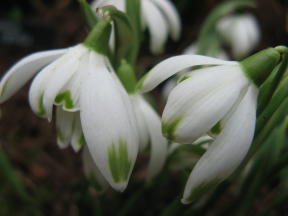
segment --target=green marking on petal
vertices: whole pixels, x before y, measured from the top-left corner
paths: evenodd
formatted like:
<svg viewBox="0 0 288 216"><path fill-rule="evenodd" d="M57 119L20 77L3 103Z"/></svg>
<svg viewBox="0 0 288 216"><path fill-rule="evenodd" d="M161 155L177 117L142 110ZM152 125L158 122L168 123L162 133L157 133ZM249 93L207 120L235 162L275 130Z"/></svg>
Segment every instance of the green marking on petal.
<svg viewBox="0 0 288 216"><path fill-rule="evenodd" d="M190 78L192 76L190 75L186 75L180 78L182 79L179 80L179 84L180 83Z"/></svg>
<svg viewBox="0 0 288 216"><path fill-rule="evenodd" d="M222 129L221 121L218 122L214 125L210 131L211 133L217 135L221 133Z"/></svg>
<svg viewBox="0 0 288 216"><path fill-rule="evenodd" d="M144 82L148 76L149 73L148 73L144 75L138 82L136 86L137 91L138 90L142 88L144 83Z"/></svg>
<svg viewBox="0 0 288 216"><path fill-rule="evenodd" d="M6 81L7 82L3 82L5 83L3 84L1 89L0 87L0 96L3 96L5 91L7 88L8 82L10 78L9 77Z"/></svg>
<svg viewBox="0 0 288 216"><path fill-rule="evenodd" d="M57 131L57 140L61 142L61 143L65 143L65 139L63 134L61 130L58 128Z"/></svg>
<svg viewBox="0 0 288 216"><path fill-rule="evenodd" d="M65 91L57 95L55 99L55 103L60 104L62 102L64 102L64 107L67 109L73 109L75 107L74 104L74 103L71 96L71 92L68 90L66 91Z"/></svg>
<svg viewBox="0 0 288 216"><path fill-rule="evenodd" d="M116 183L124 182L128 179L131 166L131 161L128 156L127 143L122 139L120 139L118 143L119 144L112 144L108 151L108 160L110 169L113 179Z"/></svg>
<svg viewBox="0 0 288 216"><path fill-rule="evenodd" d="M197 186L193 188L191 192L189 197L184 200L185 202L190 203L197 201L206 193L209 192L215 188L218 184L222 182L222 180L220 179L214 179L212 180L207 182L203 182L201 183Z"/></svg>
<svg viewBox="0 0 288 216"><path fill-rule="evenodd" d="M86 142L85 139L83 132L80 137L81 138L79 138L77 143L80 148L84 145L85 145Z"/></svg>
<svg viewBox="0 0 288 216"><path fill-rule="evenodd" d="M38 100L38 109L36 114L40 116L44 116L46 113L45 108L43 103L43 99L44 93L42 94L41 95Z"/></svg>
<svg viewBox="0 0 288 216"><path fill-rule="evenodd" d="M182 119L182 117L179 117L175 119L176 120L166 122L162 122L162 132L167 139L169 140L173 140L175 139L175 135L174 134L176 129L178 125Z"/></svg>

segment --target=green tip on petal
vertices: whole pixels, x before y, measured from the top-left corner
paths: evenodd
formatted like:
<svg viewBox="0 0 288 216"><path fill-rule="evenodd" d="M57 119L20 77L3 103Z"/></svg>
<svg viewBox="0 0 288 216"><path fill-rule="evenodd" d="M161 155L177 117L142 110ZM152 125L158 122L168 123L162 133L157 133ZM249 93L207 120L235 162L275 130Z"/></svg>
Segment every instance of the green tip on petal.
<svg viewBox="0 0 288 216"><path fill-rule="evenodd" d="M267 78L279 62L281 55L281 53L279 53L279 47L278 50L275 48L268 48L266 49L261 51L247 58L240 62L240 64L242 68L248 77L250 79L259 87Z"/></svg>
<svg viewBox="0 0 288 216"><path fill-rule="evenodd" d="M60 104L62 102L64 102L64 105L65 109L73 109L75 106L71 96L71 92L69 91L65 91L57 95L55 99L55 103Z"/></svg>
<svg viewBox="0 0 288 216"><path fill-rule="evenodd" d="M192 76L190 75L186 75L182 77L181 78L179 81L179 83L184 81L190 78Z"/></svg>
<svg viewBox="0 0 288 216"><path fill-rule="evenodd" d="M131 160L129 158L128 154L127 143L122 139L121 138L117 144L113 143L109 149L108 152L108 158L109 166L113 179L116 183L120 183L125 182L128 180L131 166L132 166Z"/></svg>
<svg viewBox="0 0 288 216"><path fill-rule="evenodd" d="M144 75L138 82L136 86L137 91L138 90L141 90L147 77L148 77L148 73Z"/></svg>
<svg viewBox="0 0 288 216"><path fill-rule="evenodd" d="M216 135L220 134L222 130L222 126L220 121L214 125L210 131L212 134Z"/></svg>
<svg viewBox="0 0 288 216"><path fill-rule="evenodd" d="M178 125L182 119L182 117L179 117L175 119L176 120L166 122L162 122L162 132L165 137L169 140L173 141L175 138L175 132Z"/></svg>
<svg viewBox="0 0 288 216"><path fill-rule="evenodd" d="M45 106L44 108L43 98L44 94L43 94L39 97L38 102L38 109L36 114L41 117L44 117L46 115Z"/></svg>
<svg viewBox="0 0 288 216"><path fill-rule="evenodd" d="M181 200L183 204L186 204L193 203L200 200L203 196L204 195L209 192L213 190L218 184L222 182L222 180L220 179L215 179L207 182L203 182L198 185L199 186L193 187L193 188L190 193L190 195L186 198L184 198Z"/></svg>

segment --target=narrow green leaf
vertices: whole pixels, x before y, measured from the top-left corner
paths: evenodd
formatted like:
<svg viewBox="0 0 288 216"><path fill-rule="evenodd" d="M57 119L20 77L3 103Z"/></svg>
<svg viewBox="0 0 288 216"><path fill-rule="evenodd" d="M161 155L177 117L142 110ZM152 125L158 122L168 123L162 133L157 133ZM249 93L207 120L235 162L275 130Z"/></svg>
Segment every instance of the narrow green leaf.
<svg viewBox="0 0 288 216"><path fill-rule="evenodd" d="M96 15L96 11L93 11L93 10L89 4L88 4L86 0L79 0L80 10L84 20L86 24L88 29L91 30L92 30L95 25L96 25L98 20Z"/></svg>

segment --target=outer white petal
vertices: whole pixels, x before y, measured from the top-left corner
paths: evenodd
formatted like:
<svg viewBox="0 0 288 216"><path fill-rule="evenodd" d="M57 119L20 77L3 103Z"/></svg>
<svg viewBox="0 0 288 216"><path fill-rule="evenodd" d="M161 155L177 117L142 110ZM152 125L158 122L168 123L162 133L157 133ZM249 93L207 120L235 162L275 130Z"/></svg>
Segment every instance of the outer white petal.
<svg viewBox="0 0 288 216"><path fill-rule="evenodd" d="M60 91L73 75L75 72L82 73L86 72L84 71L79 71L79 66L82 55L84 55L90 51L85 47L80 44L69 51L69 55L70 57L64 65L61 65L54 70L56 70L55 72L49 81L46 89L43 96L43 105L46 111L46 116L50 122L52 116L52 111L54 102L57 95Z"/></svg>
<svg viewBox="0 0 288 216"><path fill-rule="evenodd" d="M163 88L162 92L162 96L165 102L166 102L169 96L169 95L174 88L175 88L177 84L177 79L175 78L177 77L173 78L170 80L169 80L166 82L164 87Z"/></svg>
<svg viewBox="0 0 288 216"><path fill-rule="evenodd" d="M87 147L86 146L83 150L82 156L83 162L83 168L85 176L89 179L95 180L98 185L98 188L95 189L104 190L108 187L108 184L104 177L102 175L95 163Z"/></svg>
<svg viewBox="0 0 288 216"><path fill-rule="evenodd" d="M152 53L157 54L161 53L163 50L163 48L168 36L168 27L163 15L161 13L157 7L151 2L146 0L141 2L142 4L141 11L143 15L144 22L146 23L148 28L150 32L150 48L152 52Z"/></svg>
<svg viewBox="0 0 288 216"><path fill-rule="evenodd" d="M230 113L222 132L208 150L202 157L195 166L191 174L190 175L186 185L182 202L184 203L188 203L199 197L193 197L193 191L200 187L203 189L208 185L212 183L216 184L228 177L238 166L246 155L253 139L256 119L257 96L258 92L257 88L251 85L248 91L236 109Z"/></svg>
<svg viewBox="0 0 288 216"><path fill-rule="evenodd" d="M142 99L139 95L131 95L130 97L134 108L136 119L137 126L139 138L139 145L140 151L143 151L148 145L150 140L149 139L149 135L145 120L140 106L142 105L140 104Z"/></svg>
<svg viewBox="0 0 288 216"><path fill-rule="evenodd" d="M153 109L150 104L147 103L144 98L141 97L139 102L140 102L139 106L142 112L146 126L148 130L150 138L151 150L151 155L148 167L147 176L147 180L150 180L156 176L160 172L163 167L165 163L168 151L168 145L167 147L168 141L163 136L161 130L161 122L160 118L156 112Z"/></svg>
<svg viewBox="0 0 288 216"><path fill-rule="evenodd" d="M7 72L2 79L0 83L0 103L2 103L8 99L17 91L24 86L26 82L30 79L43 67L56 59L65 53L66 49L58 49L60 50L55 50L39 52L35 53L23 58L12 67Z"/></svg>
<svg viewBox="0 0 288 216"><path fill-rule="evenodd" d="M81 90L80 105L81 109L80 114L82 127L87 145L92 156L102 174L113 188L119 191L123 191L126 187L133 167L135 162L138 150L138 136L130 132L135 130L130 121L129 116L125 102L122 99L123 95L119 92L119 88L111 74L106 67L97 64L99 56L95 52L91 52L90 56L89 71ZM129 97L126 93L127 100L129 101Z"/></svg>
<svg viewBox="0 0 288 216"><path fill-rule="evenodd" d="M44 117L46 113L43 103L43 96L49 82L49 81L54 74L57 68L58 68L62 65L65 64L70 57L69 55L63 55L60 57L52 63L47 66L40 71L34 79L30 87L29 94L29 102L32 109L36 114L42 117Z"/></svg>
<svg viewBox="0 0 288 216"><path fill-rule="evenodd" d="M177 11L173 4L168 0L153 0L158 6L165 16L166 20L168 21L168 25L170 30L171 35L173 39L174 40L178 40L180 36L181 28L181 22Z"/></svg>
<svg viewBox="0 0 288 216"><path fill-rule="evenodd" d="M60 148L64 148L68 147L69 144L72 136L73 126L75 117L75 113L71 113L69 112L63 111L62 107L60 107L58 106L56 110L56 121L57 139L57 143Z"/></svg>
<svg viewBox="0 0 288 216"><path fill-rule="evenodd" d="M140 90L142 92L147 92L152 90L153 89L162 82L170 77L175 74L182 71L183 70L190 68L194 66L207 65L237 65L237 63L233 61L226 61L210 57L199 55L179 55L181 56L177 56L169 58L163 61L157 65L153 68L151 70L141 81Z"/></svg>
<svg viewBox="0 0 288 216"><path fill-rule="evenodd" d="M75 119L73 125L73 129L71 141L71 145L74 151L77 152L85 145L85 138L82 129L80 118L80 113L75 113Z"/></svg>
<svg viewBox="0 0 288 216"><path fill-rule="evenodd" d="M245 91L250 82L245 76L239 66L235 65L236 66L218 66L196 70L192 73L192 77L183 81L174 88L169 97L162 116L163 125L166 135L175 142L184 143L190 143L195 141L196 139L205 134L231 109L233 105ZM166 128L173 127L174 124L174 129L169 132Z"/></svg>

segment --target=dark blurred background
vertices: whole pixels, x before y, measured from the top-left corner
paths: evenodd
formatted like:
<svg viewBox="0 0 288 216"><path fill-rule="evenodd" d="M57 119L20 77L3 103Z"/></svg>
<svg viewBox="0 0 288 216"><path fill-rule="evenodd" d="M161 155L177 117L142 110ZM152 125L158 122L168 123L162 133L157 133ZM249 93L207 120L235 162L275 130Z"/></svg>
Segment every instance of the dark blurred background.
<svg viewBox="0 0 288 216"><path fill-rule="evenodd" d="M76 154L69 148L61 151L57 146L54 125L35 116L30 109L27 99L29 84L7 102L1 105L0 132L0 146L6 153L13 167L15 172L27 190L37 201L36 205L40 210L41 214L57 216L64 215L92 215L94 205L93 200L96 196L96 192L85 183L82 167L81 154ZM0 76L2 77L6 70L20 58L35 51L66 47L81 42L85 37L87 32L79 10L77 1L69 0L1 0L0 9ZM144 69L169 56L181 53L184 49L196 39L203 22L211 10L224 1L216 0L174 0L181 15L183 27L182 36L180 42L176 43L169 41L166 47L168 51L164 54L156 57L151 55L146 48L141 50L141 57L138 62ZM262 35L261 41L256 50L277 45L287 44L288 34L287 0L258 0L256 9L249 10L255 14L260 24ZM30 202L22 201L15 192L9 180L5 179L2 171L0 169L0 215L31 215L29 209ZM105 215L115 215L114 212L122 206L120 199L127 199L137 187L130 186L127 193L118 196L113 203L106 200L103 205L107 207ZM174 184L167 193L167 200L181 194L183 188ZM283 206L272 215L288 215ZM149 208L155 204L146 200L143 204L143 208ZM260 208L270 199L261 201L255 209ZM151 210L150 214L144 215L157 215ZM150 193L146 198L154 195ZM140 211L137 215L142 215Z"/></svg>

